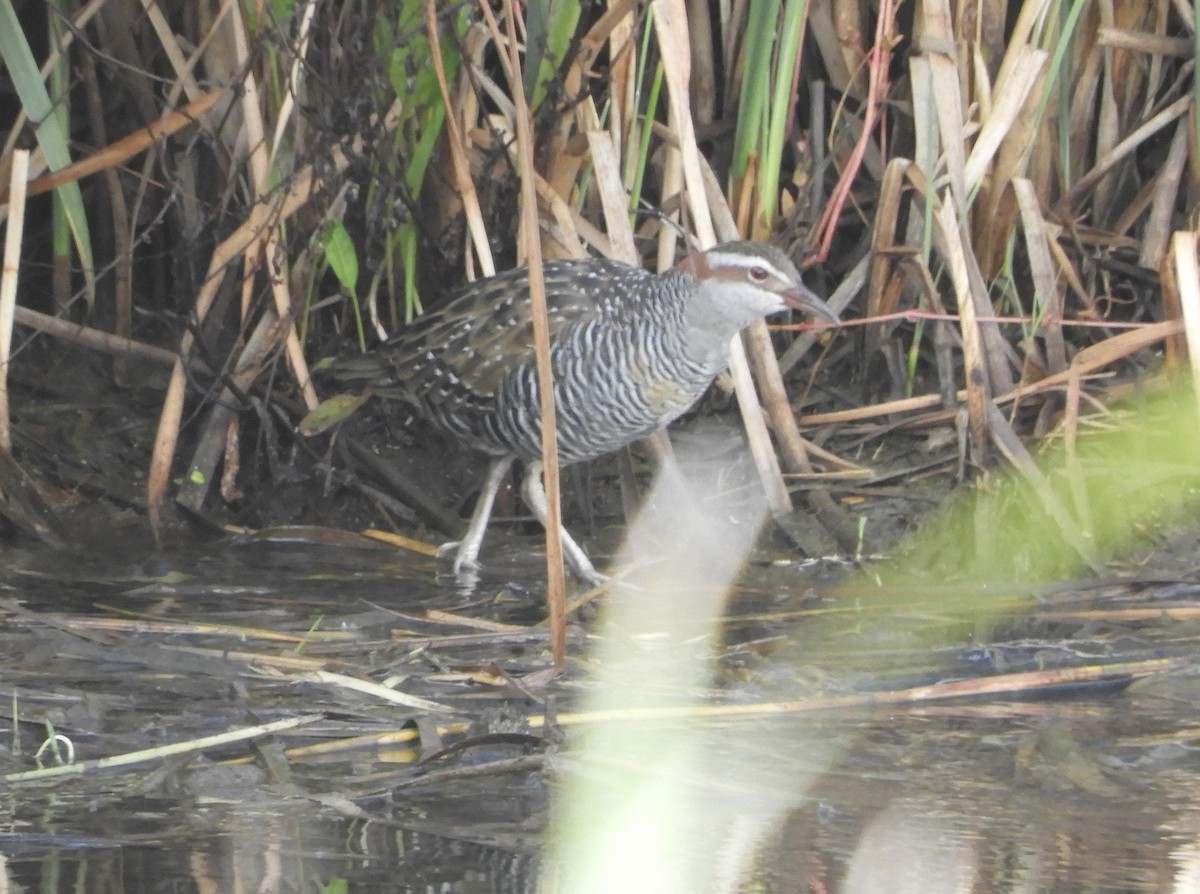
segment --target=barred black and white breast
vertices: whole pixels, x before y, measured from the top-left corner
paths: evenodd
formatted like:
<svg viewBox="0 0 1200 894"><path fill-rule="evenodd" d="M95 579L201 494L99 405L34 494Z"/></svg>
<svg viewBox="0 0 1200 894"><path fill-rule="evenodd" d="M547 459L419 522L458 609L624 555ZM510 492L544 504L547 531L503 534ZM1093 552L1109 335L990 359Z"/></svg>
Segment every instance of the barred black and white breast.
<svg viewBox="0 0 1200 894"><path fill-rule="evenodd" d="M564 464L605 455L666 425L691 407L727 363L730 338L753 319L786 307L789 299L828 319L833 315L801 285L794 266L778 251L756 243L728 243L659 275L607 259L554 260L544 266L560 457ZM366 366L376 383L395 387L445 431L491 455L513 454L530 461L541 455L541 425L527 268L520 268L469 284L438 310L423 317L377 351Z"/></svg>

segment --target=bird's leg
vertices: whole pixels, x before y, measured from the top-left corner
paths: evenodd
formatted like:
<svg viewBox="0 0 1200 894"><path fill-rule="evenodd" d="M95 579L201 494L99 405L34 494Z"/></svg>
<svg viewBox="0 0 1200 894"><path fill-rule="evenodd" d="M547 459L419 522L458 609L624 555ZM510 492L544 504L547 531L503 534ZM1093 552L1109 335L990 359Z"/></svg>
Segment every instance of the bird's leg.
<svg viewBox="0 0 1200 894"><path fill-rule="evenodd" d="M515 460L515 456L510 454L493 459L478 497L468 529L462 540L457 543L453 569L457 575L465 568L473 568L478 566L477 559L496 496L505 476Z"/></svg>
<svg viewBox="0 0 1200 894"><path fill-rule="evenodd" d="M527 466L522 485L522 498L544 528L548 526L548 505L542 481L542 462L531 462ZM565 556L577 576L583 581L592 586L599 586L609 578L597 571L583 550L574 540L564 527L560 525L560 535Z"/></svg>

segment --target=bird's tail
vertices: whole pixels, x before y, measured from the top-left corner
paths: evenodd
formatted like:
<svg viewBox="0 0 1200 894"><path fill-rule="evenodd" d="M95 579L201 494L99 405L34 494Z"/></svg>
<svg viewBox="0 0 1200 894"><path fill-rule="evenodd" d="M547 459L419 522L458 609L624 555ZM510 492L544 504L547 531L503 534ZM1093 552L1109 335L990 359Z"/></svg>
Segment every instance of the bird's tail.
<svg viewBox="0 0 1200 894"><path fill-rule="evenodd" d="M301 431L310 435L324 431L348 417L372 397L413 401L412 396L399 385L394 368L378 351L323 358L311 367L312 377L324 399L317 407L304 417L299 426Z"/></svg>

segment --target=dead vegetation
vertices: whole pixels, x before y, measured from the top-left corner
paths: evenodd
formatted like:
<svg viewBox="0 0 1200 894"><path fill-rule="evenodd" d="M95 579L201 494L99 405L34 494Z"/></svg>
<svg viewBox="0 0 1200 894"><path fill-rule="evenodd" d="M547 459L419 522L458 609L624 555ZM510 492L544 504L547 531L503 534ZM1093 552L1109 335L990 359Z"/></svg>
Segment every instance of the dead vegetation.
<svg viewBox="0 0 1200 894"><path fill-rule="evenodd" d="M1192 187L1188 24L1168 2L1144 7L1030 2L953 10L949 4L867 7L756 3L711 12L677 3L592 3L552 17L534 3L517 24L533 49L508 66L506 7L406 2L385 22L362 6L313 3L235 16L232 6L143 12L109 0L66 22L33 2L19 6L28 51L43 26L58 38L47 100L60 122L59 147L38 121L37 87L13 78L25 110L12 119L0 164L7 173L36 131L28 193L33 219L7 280L18 297L17 364L33 333L112 353L113 385L131 382L130 364L171 362L148 458L144 502L151 526L161 531L169 502L223 522L263 490L260 472L280 467L299 417L319 402L308 365L349 342L367 343L398 326L452 281L523 261L511 211L519 195L517 80L527 95L540 252L547 257L595 252L659 265L672 263L686 238L703 244L739 234L776 239L812 264L810 278L854 324L830 335L814 374L796 366L813 336L784 341L761 330L747 340L760 400L737 358L733 375L775 512L791 506L779 472L805 476L809 499L847 550L857 535L819 483L797 422L826 444L871 425L956 425L963 438L959 468L987 470L999 459L1024 469L1021 442L1056 429L1070 447L1079 436L1080 419L1168 360L1180 358ZM827 472L871 474L833 450L815 460ZM34 198L52 189L78 197L52 206ZM11 38L4 57L19 76L20 40ZM37 533L39 510L9 512ZM6 204L15 225L25 206Z"/></svg>
<svg viewBox="0 0 1200 894"><path fill-rule="evenodd" d="M5 97L0 168L8 243L0 301L6 379L0 481L12 525L57 548L96 539L70 524L72 502L118 506L164 537L178 516L221 524L329 523L330 493L364 495L353 521L415 533L455 525L436 497L396 493L370 448L383 440L417 447L425 432L394 420L371 440L297 430L327 395L311 370L316 360L392 333L452 283L541 257L597 253L661 268L688 247L741 236L775 240L808 264L808 280L848 321L836 331L754 330L730 370L760 477L781 519L799 494L842 554L870 552L872 503L888 495L898 474L992 483L992 470L1009 467L1033 495L1040 540L1026 555L995 536L1006 517L1030 515L1021 503L960 510L909 568L985 558L987 571L1038 580L1103 566L1125 523L1155 509L1135 501L1192 489L1191 395L1165 406L1150 400L1183 378L1200 300L1193 226L1200 155L1194 126L1193 18L1185 3L942 2L591 2L545 17L542 4L407 2L389 5L390 20L366 3L179 4L89 3L68 20L39 2L0 1L0 49L16 92ZM371 616L362 629L386 630L378 653L399 665L432 648L458 677L415 676L412 716L460 709L435 702L443 683L472 715L477 684L502 697L541 692L546 637L525 627L466 634L463 616ZM320 657L231 652L228 644L270 628L152 629L146 620L117 621L98 634L82 616L35 618L17 604L4 606L5 624L136 651L145 637L195 638L183 651L208 674L339 687L392 669L354 663L375 636L290 633ZM1114 669L1101 664L944 690L897 685L894 702L1145 676L1179 666L1138 654ZM84 403L106 424L58 444L48 405ZM470 649L511 648L517 639L538 661L486 661ZM1124 423L1126 439L1086 455L1089 440ZM1034 461L1035 443L1059 446L1062 463L1048 470ZM1114 469L1119 486L1092 487L1084 480L1095 464ZM763 712L830 708L821 696ZM155 653L173 679L186 680L177 656ZM414 476L426 482L451 473L426 464ZM332 533L290 530L310 545Z"/></svg>

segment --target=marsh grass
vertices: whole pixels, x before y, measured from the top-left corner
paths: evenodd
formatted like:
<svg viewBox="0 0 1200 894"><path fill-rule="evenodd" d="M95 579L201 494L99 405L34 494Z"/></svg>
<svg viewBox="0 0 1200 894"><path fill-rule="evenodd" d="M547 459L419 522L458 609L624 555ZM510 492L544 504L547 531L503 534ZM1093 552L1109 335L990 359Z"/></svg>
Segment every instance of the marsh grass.
<svg viewBox="0 0 1200 894"><path fill-rule="evenodd" d="M506 40L474 3L403 2L384 20L365 5L276 2L239 11L230 4L130 12L117 0L92 4L77 12L2 0L3 56L23 106L0 149L2 172L26 128L36 133L31 195L51 185L76 248L74 285L91 310L59 297L59 311L130 337L133 316L191 318L175 346L181 357L165 393L145 499L155 524L172 494L192 509L221 503L217 482L238 478L238 450L188 451L191 444L228 442L245 419L222 408L221 394L277 396L316 406L307 363L346 337L361 344L400 327L451 282L523 261L512 214L522 177L534 177L542 250L548 257L596 252L661 266L673 263L685 239L705 243L739 234L778 239L814 264L813 280L835 280L865 256L868 273L847 314L862 326L833 336L835 352L820 374L857 384L811 408L837 412L855 404L902 412L887 399L938 394L948 410L964 386L970 465L990 468L1000 443L1078 422L1084 400L1105 402L1103 389L1037 389L1041 379L1070 374L1073 358L1124 330L1183 313L1157 273L1171 262L1171 233L1186 232L1194 202L1197 141L1187 114L1193 97L1192 45L1177 9L1043 0L954 8L947 2L807 5L797 0L758 0L723 8L724 19L676 2L529 3L518 34L535 154L532 170L517 165L512 84L498 63ZM205 347L209 404L185 412L184 370L201 326L220 334ZM1152 343L1112 356L1106 369L1120 374L1155 366ZM751 341L760 387L777 379L770 337ZM190 103L188 117L131 148L128 141ZM803 442L796 437L785 452L785 470L804 473ZM1021 387L1035 395L998 415L995 398ZM765 422L747 421L761 457L771 453ZM794 419L773 408L775 437L787 439ZM93 233L119 234L92 260ZM63 225L43 237L61 253ZM773 509L787 509L786 490L776 484ZM778 476L778 464L759 459L765 477ZM118 22L135 14L135 40ZM37 266L21 273L33 288Z"/></svg>

